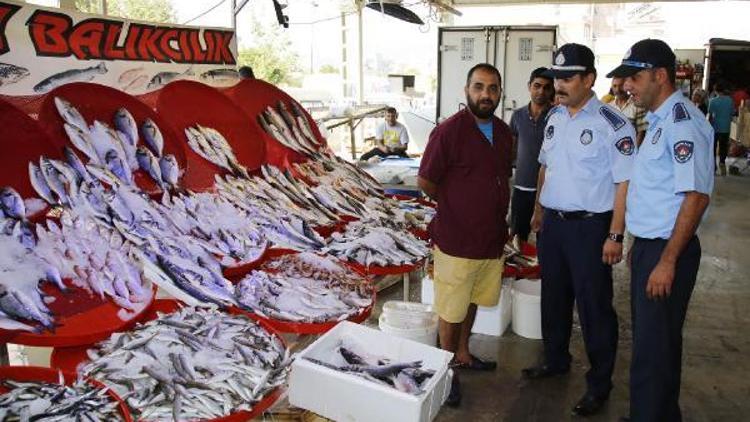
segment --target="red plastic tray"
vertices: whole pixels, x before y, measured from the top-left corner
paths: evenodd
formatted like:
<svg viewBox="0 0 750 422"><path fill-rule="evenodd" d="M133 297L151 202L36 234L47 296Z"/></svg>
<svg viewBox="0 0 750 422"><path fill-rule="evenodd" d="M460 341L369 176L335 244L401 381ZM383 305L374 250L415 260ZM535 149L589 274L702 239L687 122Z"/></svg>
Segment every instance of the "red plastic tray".
<svg viewBox="0 0 750 422"><path fill-rule="evenodd" d="M0 138L0 148L6 153L0 154L0 186L11 186L18 191L23 198L38 197L30 182L28 166L29 161L38 162L40 156L45 156L49 158L58 158L62 156L61 146L54 143L38 123L22 111L6 101L0 100L0 125L3 129L3 134ZM43 215L44 211L38 214Z"/></svg>
<svg viewBox="0 0 750 422"><path fill-rule="evenodd" d="M32 346L53 347L60 347L73 346L93 343L109 337L112 332L123 330L133 325L149 309L148 305L129 320L124 322L117 315L122 308L107 299L102 299L82 289L72 286L66 279L66 285L71 287L64 293L51 283L44 283L39 286L45 294L54 297L55 301L47 305L55 318L56 327L54 332L45 331L40 333L0 330L0 343L5 342ZM156 290L154 285L154 296Z"/></svg>
<svg viewBox="0 0 750 422"><path fill-rule="evenodd" d="M52 367L75 373L80 364L85 362L89 359L85 351L93 346L91 345L69 348L55 348L51 354L50 361ZM212 419L211 422L243 422L248 421L259 416L275 403L285 390L281 387L277 387L269 393L249 411L244 411L236 412L221 418ZM160 299L155 301L148 313L139 322L144 322L157 318L156 312L169 313L174 312L182 306L179 301L171 299ZM286 345L283 338L275 328L264 321L255 318L251 318L259 323L262 327L276 336L285 347ZM230 313L239 314L238 313L229 311Z"/></svg>
<svg viewBox="0 0 750 422"><path fill-rule="evenodd" d="M113 88L98 84L78 82L66 84L55 89L46 95L42 104L39 116L40 125L44 127L52 140L57 146L70 145L75 151L64 130L63 124L64 120L60 117L54 102L54 97L60 97L73 104L86 120L88 124L92 124L95 119L114 127L113 118L115 113L119 108L124 107L132 114L139 127L146 118L150 118L157 124L164 138L164 154L173 154L182 169L186 164L186 156L182 139L178 137L182 133L176 133L167 123L164 118L138 99L126 93ZM139 169L134 175L136 183L144 192L153 194L162 191L151 178ZM143 140L139 140L139 145L143 145ZM76 150L83 159L83 155Z"/></svg>
<svg viewBox="0 0 750 422"><path fill-rule="evenodd" d="M372 265L367 267L355 262L348 261L345 263L356 270L369 275L395 275L409 273L417 269L423 265L424 261L423 259L413 264L397 266L380 266Z"/></svg>
<svg viewBox="0 0 750 422"><path fill-rule="evenodd" d="M283 101L288 107L291 102L297 102L286 93L275 86L264 81L255 79L256 80L243 80L231 87L220 89L223 93L242 109L253 126L257 128L263 135L263 139L266 145L266 163L281 167L288 168L290 163L302 162L308 160L305 156L282 145L263 130L257 120L257 116L269 106L275 107L279 101ZM303 107L297 103L303 111L312 129L314 136L325 145L325 141L319 131L317 125Z"/></svg>
<svg viewBox="0 0 750 422"><path fill-rule="evenodd" d="M175 81L160 89L156 103L156 109L178 135L184 147L187 160L187 166L183 184L189 189L203 191L214 186L214 175L227 172L201 157L188 146L183 129L197 124L215 129L225 137L231 146L239 162L250 170L256 170L265 160L265 145L260 127L251 125L246 116L234 103L216 89L198 82L190 81Z"/></svg>
<svg viewBox="0 0 750 422"><path fill-rule="evenodd" d="M341 321L332 321L321 323L299 323L273 319L264 317L232 305L229 309L229 313L242 314L260 322L267 324L280 332L286 333L307 334L321 334L328 331L337 325ZM298 251L280 248L269 248L262 263L255 268L262 268L264 263L272 259L280 256L299 253ZM376 302L377 295L375 289L373 289L372 305L364 309L358 314L351 317L347 320L352 322L359 323L363 322L369 317ZM367 274L361 270L351 267L345 262L339 261L342 265L350 268L367 279Z"/></svg>
<svg viewBox="0 0 750 422"><path fill-rule="evenodd" d="M56 369L31 366L5 366L0 368L0 379L7 380L12 380L22 382L42 382L57 383L59 380L59 375ZM127 406L119 396L113 390L108 390L107 393L113 400L117 402L119 411L124 421L129 422L133 420ZM78 378L74 372L62 372L65 380L66 385L71 385ZM86 379L86 382L98 387L106 387L98 381L92 379ZM8 392L5 388L0 387L0 393Z"/></svg>
<svg viewBox="0 0 750 422"><path fill-rule="evenodd" d="M271 248L267 248L261 256L256 260L245 264L232 267L227 267L222 269L222 273L225 278L232 280L243 277L243 276L259 266L266 259Z"/></svg>

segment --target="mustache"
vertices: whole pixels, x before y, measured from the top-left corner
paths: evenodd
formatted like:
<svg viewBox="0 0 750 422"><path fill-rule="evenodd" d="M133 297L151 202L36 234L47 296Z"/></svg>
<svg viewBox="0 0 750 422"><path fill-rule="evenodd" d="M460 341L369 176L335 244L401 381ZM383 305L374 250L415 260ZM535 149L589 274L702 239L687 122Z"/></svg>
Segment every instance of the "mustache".
<svg viewBox="0 0 750 422"><path fill-rule="evenodd" d="M558 90L558 91L555 92L555 95L560 96L568 96L568 93L563 91Z"/></svg>

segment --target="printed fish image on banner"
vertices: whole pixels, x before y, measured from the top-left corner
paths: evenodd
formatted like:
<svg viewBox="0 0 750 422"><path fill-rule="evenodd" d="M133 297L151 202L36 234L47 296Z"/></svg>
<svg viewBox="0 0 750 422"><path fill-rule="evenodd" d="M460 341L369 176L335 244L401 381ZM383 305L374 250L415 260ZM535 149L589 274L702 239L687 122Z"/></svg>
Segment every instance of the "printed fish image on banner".
<svg viewBox="0 0 750 422"><path fill-rule="evenodd" d="M118 84L123 85L127 85L131 83L140 76L144 74L144 66L140 66L134 68L128 69L122 72L118 78Z"/></svg>
<svg viewBox="0 0 750 422"><path fill-rule="evenodd" d="M11 64L5 63L0 63L0 86L15 83L26 77L30 74L29 70L23 67Z"/></svg>
<svg viewBox="0 0 750 422"><path fill-rule="evenodd" d="M146 88L150 90L160 88L165 85L171 82L184 76L192 76L193 74L192 67L189 67L186 71L182 73L174 72L160 72L153 76L150 80Z"/></svg>
<svg viewBox="0 0 750 422"><path fill-rule="evenodd" d="M148 75L143 74L136 77L136 78L126 85L122 86L122 90L126 92L137 91L135 90L140 90L144 88L149 79Z"/></svg>
<svg viewBox="0 0 750 422"><path fill-rule="evenodd" d="M202 73L200 76L203 81L219 83L236 82L239 78L239 74L237 70L233 69L213 69Z"/></svg>
<svg viewBox="0 0 750 422"><path fill-rule="evenodd" d="M71 69L53 75L43 80L33 87L34 91L38 93L46 93L57 87L70 82L88 82L92 80L97 76L107 73L108 70L104 62L100 62L98 65L80 69Z"/></svg>

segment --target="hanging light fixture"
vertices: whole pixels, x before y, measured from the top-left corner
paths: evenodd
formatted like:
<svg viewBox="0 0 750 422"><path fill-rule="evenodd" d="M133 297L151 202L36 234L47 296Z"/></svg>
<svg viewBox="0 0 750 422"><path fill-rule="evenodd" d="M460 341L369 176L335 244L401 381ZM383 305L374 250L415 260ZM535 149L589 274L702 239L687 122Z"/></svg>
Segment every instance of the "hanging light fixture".
<svg viewBox="0 0 750 422"><path fill-rule="evenodd" d="M367 0L366 7L393 17L407 22L422 25L424 23L415 13L401 5L401 0Z"/></svg>

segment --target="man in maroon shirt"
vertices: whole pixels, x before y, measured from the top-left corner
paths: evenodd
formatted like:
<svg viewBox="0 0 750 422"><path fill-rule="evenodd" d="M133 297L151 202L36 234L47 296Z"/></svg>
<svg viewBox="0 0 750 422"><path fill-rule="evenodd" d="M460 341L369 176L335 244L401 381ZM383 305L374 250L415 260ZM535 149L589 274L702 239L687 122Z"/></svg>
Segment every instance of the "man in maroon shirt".
<svg viewBox="0 0 750 422"><path fill-rule="evenodd" d="M512 137L509 127L494 114L501 96L501 76L496 68L488 64L478 64L469 71L465 91L468 107L452 116L433 130L421 162L418 182L421 189L438 203L437 214L429 226L434 245L434 264L435 309L439 316L439 337L441 348L455 353L453 366L460 369L493 370L497 363L479 359L469 352L469 338L478 306L496 306L501 291L502 251L508 236L506 221L509 199L509 178L511 174ZM454 375L454 381L446 404L456 406L460 403L458 377Z"/></svg>

